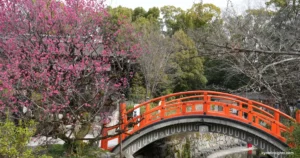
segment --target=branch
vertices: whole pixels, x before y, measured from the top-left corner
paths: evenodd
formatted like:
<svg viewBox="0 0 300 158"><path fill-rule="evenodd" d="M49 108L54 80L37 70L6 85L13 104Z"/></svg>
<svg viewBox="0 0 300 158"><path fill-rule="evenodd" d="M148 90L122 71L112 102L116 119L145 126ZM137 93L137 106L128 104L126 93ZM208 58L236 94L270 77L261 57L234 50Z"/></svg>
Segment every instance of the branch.
<svg viewBox="0 0 300 158"><path fill-rule="evenodd" d="M286 59L276 62L266 65L260 72L259 74L261 74L268 68L272 66L276 66L275 65L290 61L295 60L296 60L300 59L300 57L296 57L298 58L290 58Z"/></svg>
<svg viewBox="0 0 300 158"><path fill-rule="evenodd" d="M236 48L230 47L226 45L227 46L219 45L214 43L204 42L203 44L211 45L216 47L223 48L230 50L234 50L236 52L240 52L238 53L242 52L249 53L255 52L253 53L269 54L273 54L272 55L276 54L281 55L289 55L300 56L300 52L282 52L270 51L260 50L250 49ZM221 54L220 52L219 54Z"/></svg>

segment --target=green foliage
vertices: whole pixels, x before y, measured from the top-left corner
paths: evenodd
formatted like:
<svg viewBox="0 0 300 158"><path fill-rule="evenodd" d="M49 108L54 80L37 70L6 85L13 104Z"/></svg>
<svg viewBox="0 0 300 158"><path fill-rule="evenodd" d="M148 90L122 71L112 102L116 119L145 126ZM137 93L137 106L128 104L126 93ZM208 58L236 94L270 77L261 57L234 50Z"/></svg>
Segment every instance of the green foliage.
<svg viewBox="0 0 300 158"><path fill-rule="evenodd" d="M290 152L293 152L294 154L288 156L291 158L299 158L300 156L300 124L296 123L293 125L294 129L293 132L291 136L290 138L289 136L288 143L291 143L295 145L295 148L290 149Z"/></svg>
<svg viewBox="0 0 300 158"><path fill-rule="evenodd" d="M27 145L30 140L30 138L34 135L35 131L35 122L31 121L25 123L20 121L17 127L12 121L11 121L7 118L4 122L0 122L0 157L3 158L33 158L37 157L46 158L50 158L49 156L43 155L39 156L35 155L33 150L28 147Z"/></svg>
<svg viewBox="0 0 300 158"><path fill-rule="evenodd" d="M212 4L195 3L192 7L192 8L186 11L182 10L181 8L177 8L173 6L165 6L161 8L161 12L163 16L164 22L167 28L167 33L168 35L172 35L177 31L182 30L186 31L189 29L194 29L199 28L203 26L207 23L211 21L219 18L221 12L219 8Z"/></svg>
<svg viewBox="0 0 300 158"><path fill-rule="evenodd" d="M141 48L142 48L144 53L139 57L138 61L140 72L143 76L144 86L142 86L146 88L145 100L147 97L151 98L157 94L157 88L165 83L166 79L166 74L165 70L168 65L168 61L172 52L173 48L172 42L169 37L163 36L160 30L160 27L157 22L154 22L143 17L140 17L135 23L136 29L142 33L139 39Z"/></svg>
<svg viewBox="0 0 300 158"><path fill-rule="evenodd" d="M270 10L268 10L264 8L259 8L261 9L250 9L246 10L247 15L252 15L257 17L266 15L270 16L275 15L275 12Z"/></svg>
<svg viewBox="0 0 300 158"><path fill-rule="evenodd" d="M185 91L190 90L195 90L200 89L205 85L207 81L205 76L204 75L204 69L203 64L204 60L203 58L198 56L198 53L194 42L181 30L174 34L172 38L176 41L175 45L173 46L179 51L173 54L171 58L171 62L175 65L177 65L177 70L176 74L178 74L178 75L174 80L173 84L174 88L173 92Z"/></svg>
<svg viewBox="0 0 300 158"><path fill-rule="evenodd" d="M239 88L245 85L249 80L250 79L246 76L242 74L238 74L228 73L228 71L230 68L231 67L222 60L206 58L204 63L205 71L205 75L208 81L206 85L206 88L213 90L221 90L225 88L226 89L230 89L234 90Z"/></svg>
<svg viewBox="0 0 300 158"><path fill-rule="evenodd" d="M110 154L109 153L98 147L92 146L87 145L89 144L83 143L82 144L82 150L80 154L78 153L67 154L65 151L67 150L67 146L63 145L55 144L57 145L52 145L48 147L48 151L47 154L50 155L55 158L89 158L104 157L108 157L106 156Z"/></svg>
<svg viewBox="0 0 300 158"><path fill-rule="evenodd" d="M144 83L144 80L142 75L139 74L141 73L135 73L134 77L133 77L131 86L130 91L129 99L135 102L135 103L139 103L142 100L147 99L145 98L146 96L146 90L144 86L143 87Z"/></svg>
<svg viewBox="0 0 300 158"><path fill-rule="evenodd" d="M167 30L167 34L170 35L174 34L175 32L181 28L180 23L184 23L184 21L185 11L184 11L180 8L179 8L172 6L165 6L160 9L163 16L165 27L166 25Z"/></svg>
<svg viewBox="0 0 300 158"><path fill-rule="evenodd" d="M119 6L115 8L109 7L107 9L113 20L116 24L118 21L119 20L126 20L129 22L136 22L138 19L143 18L147 20L147 21L151 21L151 23L157 23L160 15L160 11L159 8L155 7L149 9L148 12L143 8L142 7L138 7L133 10L132 9L120 6Z"/></svg>
<svg viewBox="0 0 300 158"><path fill-rule="evenodd" d="M118 22L118 20L128 20L126 21L131 22L132 20L133 13L132 9L120 6L119 6L115 8L113 8L109 7L108 10L109 13L112 17L113 22L117 24Z"/></svg>
<svg viewBox="0 0 300 158"><path fill-rule="evenodd" d="M143 28L144 30L145 26L148 26L151 25L151 21L148 21L150 20L144 17L140 17L136 19L133 24L134 24L135 27L137 31L142 31ZM146 28L149 32L150 30L149 31L147 27Z"/></svg>
<svg viewBox="0 0 300 158"><path fill-rule="evenodd" d="M181 153L181 158L191 158L191 147L190 143L191 143L189 139L186 139L186 143L183 145L183 149Z"/></svg>
<svg viewBox="0 0 300 158"><path fill-rule="evenodd" d="M131 22L134 24L136 31L142 33L144 37L141 42L145 44L144 48L147 46L150 51L154 50L153 46L158 39L151 39L153 34L158 34L158 37L172 42L172 47L175 51L172 54L168 65L167 71L162 72L160 80L158 84L156 92L152 92L146 89L144 76L140 74L136 74L131 84L129 99L135 102L145 99L147 94L150 97L154 97L180 91L193 90L203 88L207 81L206 77L204 75L204 58L198 57L198 53L194 41L190 39L190 37L186 35L187 30L192 29L196 29L204 26L208 23L220 18L220 9L212 4L195 3L189 10L185 11L180 8L172 6L165 6L159 9L155 7L149 9L148 12L142 7L138 7L131 11L121 6L116 8L110 9L110 13L115 17L120 17L120 15L131 15ZM167 30L167 36L162 37L160 18L159 19L160 12L162 15L162 19Z"/></svg>
<svg viewBox="0 0 300 158"><path fill-rule="evenodd" d="M138 18L142 17L146 17L147 12L146 12L144 8L140 7L138 7L134 9L133 12L132 20L133 22L137 20Z"/></svg>
<svg viewBox="0 0 300 158"><path fill-rule="evenodd" d="M126 104L126 111L130 110L134 108L134 104Z"/></svg>
<svg viewBox="0 0 300 158"><path fill-rule="evenodd" d="M207 76L208 81L207 85L221 85L223 87L224 85L225 87L224 82L226 76L226 72L223 68L229 66L224 65L224 63L222 61L218 60L214 60L207 58L204 63L205 68L206 66L205 73L206 78Z"/></svg>
<svg viewBox="0 0 300 158"><path fill-rule="evenodd" d="M158 19L160 15L160 11L159 8L155 7L151 8L150 8L146 14L146 17L149 19L153 19L157 20Z"/></svg>
<svg viewBox="0 0 300 158"><path fill-rule="evenodd" d="M47 154L50 155L55 158L63 157L64 155L65 149L64 145L58 144L53 144L55 145L51 145L48 147Z"/></svg>
<svg viewBox="0 0 300 158"><path fill-rule="evenodd" d="M212 4L207 4L197 3L193 5L191 9L188 10L187 15L188 20L190 20L189 24L190 24L189 28L195 29L193 28L199 28L203 26L207 23L214 19L214 18L218 19L220 15L221 11L220 8L219 8Z"/></svg>
<svg viewBox="0 0 300 158"><path fill-rule="evenodd" d="M144 37L154 32L154 31L158 31L160 30L160 26L158 22L159 21L156 21L152 19L148 19L145 17L139 17L135 22L134 20L133 24L137 32L142 33L142 34ZM144 41L142 42L146 42L148 41Z"/></svg>
<svg viewBox="0 0 300 158"><path fill-rule="evenodd" d="M109 152L106 151L98 147L94 146L90 146L84 149L84 154L81 156L77 158L88 158L103 157L110 157L108 156L107 156Z"/></svg>
<svg viewBox="0 0 300 158"><path fill-rule="evenodd" d="M136 25L138 29L136 30L140 31L140 28L145 27L143 26L155 25L159 26L159 20L160 12L159 8L155 7L149 9L147 13L144 9L145 8L139 7L138 7L134 9L132 17L132 22Z"/></svg>
<svg viewBox="0 0 300 158"><path fill-rule="evenodd" d="M148 12L141 11L141 8L137 8L134 10L139 9L137 10L141 12L136 13L134 13L138 15L133 15L133 19L132 21L136 29L136 31L144 33L148 33L154 30L152 29L155 28L155 30L160 30L160 26L159 17L160 13L158 8L152 7L154 8L150 8Z"/></svg>
<svg viewBox="0 0 300 158"><path fill-rule="evenodd" d="M277 7L281 7L279 8L286 7L288 4L288 0L271 0L265 3L267 4L265 5L269 6L273 4ZM296 0L292 0L294 1Z"/></svg>

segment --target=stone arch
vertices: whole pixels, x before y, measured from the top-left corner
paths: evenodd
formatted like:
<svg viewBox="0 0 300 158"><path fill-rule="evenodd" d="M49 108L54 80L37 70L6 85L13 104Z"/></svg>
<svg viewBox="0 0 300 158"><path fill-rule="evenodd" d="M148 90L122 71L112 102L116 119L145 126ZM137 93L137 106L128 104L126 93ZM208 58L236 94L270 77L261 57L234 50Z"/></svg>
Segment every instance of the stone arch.
<svg viewBox="0 0 300 158"><path fill-rule="evenodd" d="M248 124L243 123L232 119L221 117L210 116L202 115L189 115L191 116L178 117L161 121L154 124L148 126L144 128L132 135L126 138L122 143L124 152L129 155L133 155L141 149L151 143L157 140L173 135L181 133L190 132L207 132L218 133L234 137L244 141L250 143L266 152L282 152L287 150L288 145L268 133L267 133ZM111 152L118 153L119 151L119 146L116 146ZM271 155L274 157L280 157L283 155Z"/></svg>

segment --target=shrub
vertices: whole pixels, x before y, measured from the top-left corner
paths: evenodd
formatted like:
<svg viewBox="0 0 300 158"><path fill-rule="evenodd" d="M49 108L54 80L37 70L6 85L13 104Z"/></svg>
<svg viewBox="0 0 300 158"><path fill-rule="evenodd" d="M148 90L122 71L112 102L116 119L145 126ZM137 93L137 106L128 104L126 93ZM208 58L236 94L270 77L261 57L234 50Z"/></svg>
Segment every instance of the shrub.
<svg viewBox="0 0 300 158"><path fill-rule="evenodd" d="M300 156L300 125L296 123L294 125L294 129L292 135L288 141L288 143L293 143L295 146L295 148L289 149L291 150L289 151L294 153L288 156L291 158L299 158Z"/></svg>
<svg viewBox="0 0 300 158"><path fill-rule="evenodd" d="M47 154L53 157L58 158L97 158L108 157L112 157L112 154L98 147L89 145L89 144L82 143L82 144L86 144L80 147L80 151L77 151L75 154L74 152L70 154L71 153L66 152L68 147L65 145L56 144L54 145L50 145L48 148L48 152Z"/></svg>
<svg viewBox="0 0 300 158"><path fill-rule="evenodd" d="M43 155L38 156L34 154L33 149L27 146L28 142L29 142L31 137L34 135L35 131L35 124L32 120L26 123L20 121L18 125L17 126L11 121L7 118L4 122L0 122L0 157L3 158L37 158L35 157L44 158L52 158L47 156Z"/></svg>

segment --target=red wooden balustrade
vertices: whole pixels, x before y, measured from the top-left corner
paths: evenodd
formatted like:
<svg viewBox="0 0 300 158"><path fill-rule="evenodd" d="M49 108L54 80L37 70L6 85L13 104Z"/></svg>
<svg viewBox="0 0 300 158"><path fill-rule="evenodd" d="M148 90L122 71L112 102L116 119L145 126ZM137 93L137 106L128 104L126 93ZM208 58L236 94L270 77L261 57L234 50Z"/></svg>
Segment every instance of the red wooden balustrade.
<svg viewBox="0 0 300 158"><path fill-rule="evenodd" d="M222 117L232 119L244 123L249 124L272 135L285 143L287 138L283 137L283 132L291 133L293 129L292 124L294 122L300 123L300 111L297 112L296 120L287 115L279 110L264 104L234 95L220 92L210 91L190 91L188 92L183 92L171 94L150 100L140 104L132 109L126 111L126 106L124 103L120 105L122 122L121 129L118 130L127 131L121 135L122 140L140 130L154 123L171 118L193 115L204 115ZM114 139L118 139L119 144L121 140L119 136L116 136L101 140L101 148L109 150L113 148L112 146L108 146L108 142ZM104 127L102 135L107 136L109 131L116 131L119 126L115 126L111 127ZM138 116L133 117L129 119L128 118L136 108L140 108L141 114ZM233 112L237 110L237 114ZM134 126L131 124L136 123Z"/></svg>

